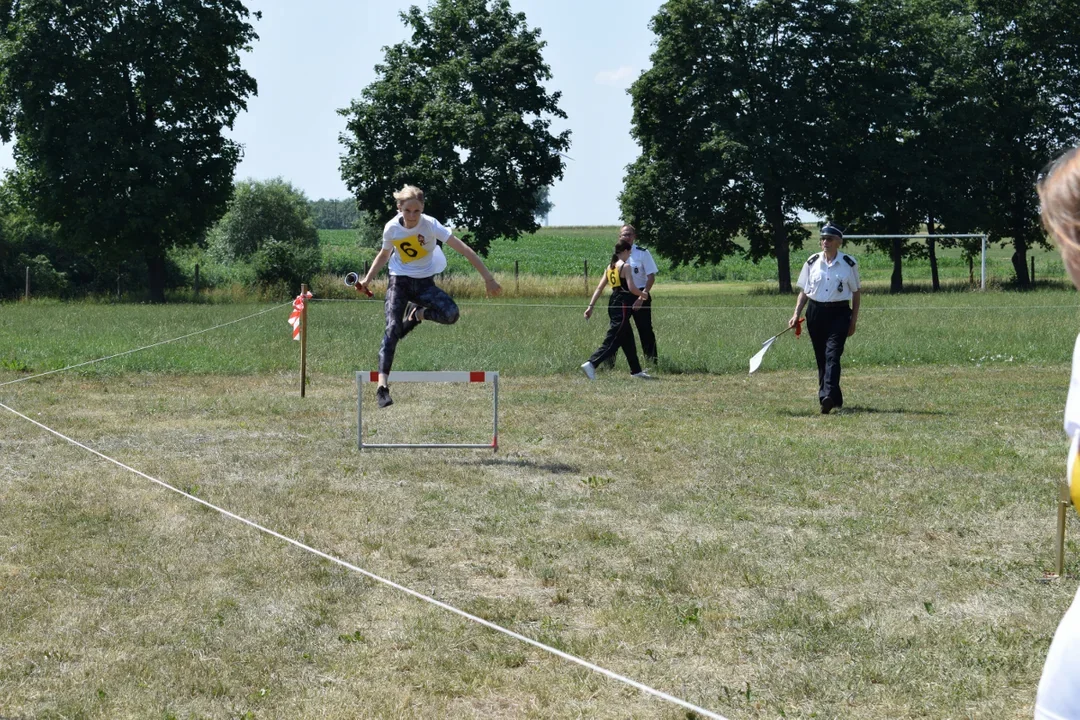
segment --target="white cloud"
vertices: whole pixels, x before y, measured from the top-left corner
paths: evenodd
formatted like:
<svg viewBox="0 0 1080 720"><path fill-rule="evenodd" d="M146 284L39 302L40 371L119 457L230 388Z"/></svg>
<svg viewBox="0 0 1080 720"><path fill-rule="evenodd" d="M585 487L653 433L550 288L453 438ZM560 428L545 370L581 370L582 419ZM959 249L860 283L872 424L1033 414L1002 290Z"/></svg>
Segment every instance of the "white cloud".
<svg viewBox="0 0 1080 720"><path fill-rule="evenodd" d="M635 78L636 73L634 69L628 66L621 66L615 70L605 70L598 73L595 77L595 81L597 84L615 87L629 87Z"/></svg>

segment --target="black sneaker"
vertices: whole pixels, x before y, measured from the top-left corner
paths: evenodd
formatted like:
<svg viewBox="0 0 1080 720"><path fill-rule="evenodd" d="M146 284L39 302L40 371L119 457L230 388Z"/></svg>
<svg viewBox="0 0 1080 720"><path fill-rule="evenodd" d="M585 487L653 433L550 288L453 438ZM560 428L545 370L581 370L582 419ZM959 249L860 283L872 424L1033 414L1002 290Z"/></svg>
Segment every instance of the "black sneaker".
<svg viewBox="0 0 1080 720"><path fill-rule="evenodd" d="M393 404L393 401L390 395L388 387L384 386L379 386L377 389L376 396L379 408L384 408Z"/></svg>
<svg viewBox="0 0 1080 720"><path fill-rule="evenodd" d="M821 404L820 409L821 414L829 414L835 405L835 401L830 397L826 397L821 400Z"/></svg>
<svg viewBox="0 0 1080 720"><path fill-rule="evenodd" d="M417 317L420 309L418 305L410 301L406 306L404 314L404 321L415 326L423 322Z"/></svg>

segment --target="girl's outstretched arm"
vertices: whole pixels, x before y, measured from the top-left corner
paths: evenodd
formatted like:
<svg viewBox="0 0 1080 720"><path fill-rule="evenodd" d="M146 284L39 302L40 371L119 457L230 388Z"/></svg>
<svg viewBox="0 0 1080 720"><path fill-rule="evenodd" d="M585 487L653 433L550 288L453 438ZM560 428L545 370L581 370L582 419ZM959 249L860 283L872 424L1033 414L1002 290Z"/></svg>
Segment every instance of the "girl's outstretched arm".
<svg viewBox="0 0 1080 720"><path fill-rule="evenodd" d="M501 293L502 289L482 260L470 247L461 240L452 234L447 240L446 244L464 256L476 269L484 279L488 295L493 296L497 296Z"/></svg>

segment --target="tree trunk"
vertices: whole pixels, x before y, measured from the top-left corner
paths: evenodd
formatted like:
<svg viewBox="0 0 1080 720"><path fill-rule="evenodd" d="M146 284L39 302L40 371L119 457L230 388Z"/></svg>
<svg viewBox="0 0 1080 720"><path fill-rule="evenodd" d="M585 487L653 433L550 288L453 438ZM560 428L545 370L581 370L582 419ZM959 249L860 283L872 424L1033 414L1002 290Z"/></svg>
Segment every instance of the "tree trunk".
<svg viewBox="0 0 1080 720"><path fill-rule="evenodd" d="M936 253L936 240L932 237L927 238L928 253L932 277L932 289L935 293L940 290L939 274ZM928 216L927 229L928 234L932 236L935 234L935 224L933 216Z"/></svg>
<svg viewBox="0 0 1080 720"><path fill-rule="evenodd" d="M1027 261L1027 243L1017 231L1014 235L1014 252L1011 258L1015 273L1017 286L1022 289L1026 289L1030 287L1030 279Z"/></svg>
<svg viewBox="0 0 1080 720"><path fill-rule="evenodd" d="M891 242L891 255L893 262L893 269L891 277L890 288L890 293L899 293L903 291L902 267L902 259L905 240L902 238L894 238Z"/></svg>
<svg viewBox="0 0 1080 720"><path fill-rule="evenodd" d="M771 187L766 185L765 192L765 218L773 243L773 251L777 262L778 276L778 288L781 293L789 293L793 291L790 266L790 247L785 226L781 194Z"/></svg>
<svg viewBox="0 0 1080 720"><path fill-rule="evenodd" d="M155 248L147 248L146 259L148 271L149 294L151 303L165 303L166 265L164 253Z"/></svg>

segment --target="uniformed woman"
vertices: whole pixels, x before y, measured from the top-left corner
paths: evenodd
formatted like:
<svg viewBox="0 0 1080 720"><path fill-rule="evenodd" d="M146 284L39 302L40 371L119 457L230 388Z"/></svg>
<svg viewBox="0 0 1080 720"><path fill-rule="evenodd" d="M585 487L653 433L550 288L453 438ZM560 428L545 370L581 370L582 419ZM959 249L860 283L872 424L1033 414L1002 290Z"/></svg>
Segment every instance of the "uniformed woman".
<svg viewBox="0 0 1080 720"><path fill-rule="evenodd" d="M840 360L847 338L855 333L860 302L860 283L856 259L839 251L843 238L841 230L832 224L826 224L821 231L822 252L812 255L803 266L797 282L800 291L793 316L789 321L789 328L797 323L804 308L808 306L806 316L807 326L815 352L819 378L818 396L821 414L828 414L832 409L843 407L843 396L840 386L841 367Z"/></svg>
<svg viewBox="0 0 1080 720"><path fill-rule="evenodd" d="M388 261L390 274L385 301L386 328L379 354L377 400L380 408L393 404L387 385L398 341L424 320L445 324L454 324L459 318L458 307L449 295L434 284L434 276L446 268L446 260L438 244L443 243L464 255L483 277L488 295L501 294L501 287L476 253L435 219L424 214L424 192L417 187L407 185L393 194L399 213L384 226L382 247L364 278L356 285L364 291Z"/></svg>
<svg viewBox="0 0 1080 720"><path fill-rule="evenodd" d="M647 379L651 377L641 369L630 319L632 311L639 309L648 296L647 292L638 288L630 277L631 267L628 261L633 243L626 239L621 239L616 243L610 264L597 286L584 314L586 320L590 318L597 300L606 286L612 289L608 310L610 322L608 331L601 346L581 367L590 380L595 380L595 366L612 356L621 348L626 356L633 377Z"/></svg>

